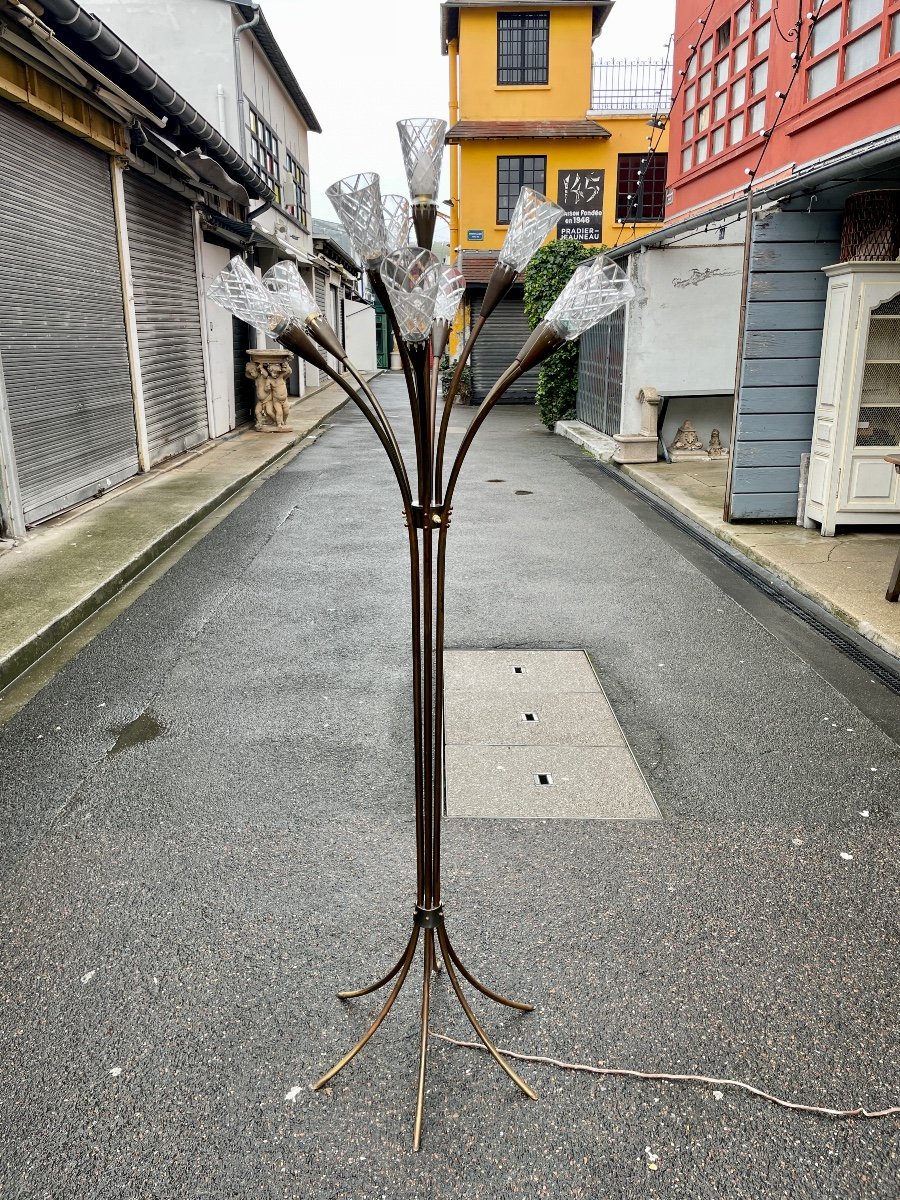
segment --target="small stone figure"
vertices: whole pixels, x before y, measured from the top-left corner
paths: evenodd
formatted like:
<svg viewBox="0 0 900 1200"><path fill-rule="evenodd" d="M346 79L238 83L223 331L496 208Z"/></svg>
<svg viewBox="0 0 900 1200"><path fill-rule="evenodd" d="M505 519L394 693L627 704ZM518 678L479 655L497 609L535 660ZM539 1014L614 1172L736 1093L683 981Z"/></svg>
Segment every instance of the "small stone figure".
<svg viewBox="0 0 900 1200"><path fill-rule="evenodd" d="M722 458L728 456L728 449L722 445L720 435L718 428L712 428L710 436L710 440L708 454L710 458Z"/></svg>
<svg viewBox="0 0 900 1200"><path fill-rule="evenodd" d="M288 351L249 351L251 361L246 365L245 374L255 381L256 392L255 417L255 429L261 432L288 431L289 401L286 380L292 371L292 356Z"/></svg>
<svg viewBox="0 0 900 1200"><path fill-rule="evenodd" d="M671 450L692 453L699 453L704 451L704 446L695 428L690 420L685 420L679 428L675 438L671 445Z"/></svg>

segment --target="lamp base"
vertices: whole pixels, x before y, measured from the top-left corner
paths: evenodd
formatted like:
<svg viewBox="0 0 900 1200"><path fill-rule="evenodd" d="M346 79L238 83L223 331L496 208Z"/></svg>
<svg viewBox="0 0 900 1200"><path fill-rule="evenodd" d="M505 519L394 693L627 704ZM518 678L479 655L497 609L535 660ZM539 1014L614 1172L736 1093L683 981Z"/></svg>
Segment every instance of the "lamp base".
<svg viewBox="0 0 900 1200"><path fill-rule="evenodd" d="M372 1023L352 1049L324 1075L312 1085L312 1090L319 1090L338 1074L363 1048L376 1032L392 1008L408 977L421 935L424 945L424 966L420 1028L420 1054L413 1136L413 1151L419 1151L424 1112L424 1100L429 1026L431 976L440 971L436 948L440 947L447 977L460 1004L474 1031L495 1060L525 1095L534 1100L538 1096L509 1064L485 1032L465 997L457 972L471 985L489 999L522 1012L534 1011L532 1005L505 997L480 982L465 966L450 942L445 926L443 905L427 908L416 905L413 918L413 929L403 953L398 961L387 974L375 982L362 988L336 993L339 999L348 1000L371 994L395 980L387 999Z"/></svg>

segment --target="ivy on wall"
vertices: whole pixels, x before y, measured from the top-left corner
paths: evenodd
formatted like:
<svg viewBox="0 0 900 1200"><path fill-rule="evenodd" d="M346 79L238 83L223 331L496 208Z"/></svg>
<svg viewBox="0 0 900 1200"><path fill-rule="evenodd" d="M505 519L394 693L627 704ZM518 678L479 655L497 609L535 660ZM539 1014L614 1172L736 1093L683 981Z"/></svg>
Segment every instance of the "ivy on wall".
<svg viewBox="0 0 900 1200"><path fill-rule="evenodd" d="M578 266L586 259L602 251L605 247L587 247L575 240L559 239L549 243L538 250L527 267L524 285L524 312L532 329L543 318ZM578 382L579 341L566 343L543 363L539 371L536 399L542 422L551 430L557 421L575 417Z"/></svg>

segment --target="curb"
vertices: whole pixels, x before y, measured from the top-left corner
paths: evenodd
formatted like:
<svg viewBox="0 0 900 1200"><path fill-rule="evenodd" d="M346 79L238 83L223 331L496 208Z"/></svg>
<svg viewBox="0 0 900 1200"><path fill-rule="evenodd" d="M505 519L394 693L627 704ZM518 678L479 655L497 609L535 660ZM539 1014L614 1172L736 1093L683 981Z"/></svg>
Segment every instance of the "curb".
<svg viewBox="0 0 900 1200"><path fill-rule="evenodd" d="M270 458L225 485L220 491L151 542L122 567L98 584L96 588L29 638L0 661L0 693L63 639L122 590L193 528L257 477L282 459L324 422L351 401L342 392L333 407L317 416L277 447Z"/></svg>
<svg viewBox="0 0 900 1200"><path fill-rule="evenodd" d="M617 444L608 436L577 420L564 420L555 423L553 432L557 435L566 438L582 448L593 457L602 463L612 463Z"/></svg>

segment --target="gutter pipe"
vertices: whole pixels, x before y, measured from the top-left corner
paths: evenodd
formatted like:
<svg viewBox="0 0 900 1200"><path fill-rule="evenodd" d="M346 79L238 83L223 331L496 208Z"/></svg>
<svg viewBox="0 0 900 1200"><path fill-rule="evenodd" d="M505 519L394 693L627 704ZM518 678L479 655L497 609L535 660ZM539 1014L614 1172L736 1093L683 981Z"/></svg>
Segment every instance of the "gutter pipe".
<svg viewBox="0 0 900 1200"><path fill-rule="evenodd" d="M246 156L246 133L244 115L242 73L240 50L240 37L243 32L254 27L259 23L261 12L258 0L248 0L254 10L254 16L250 21L236 27L233 33L233 49L238 127L238 138L241 154Z"/></svg>

